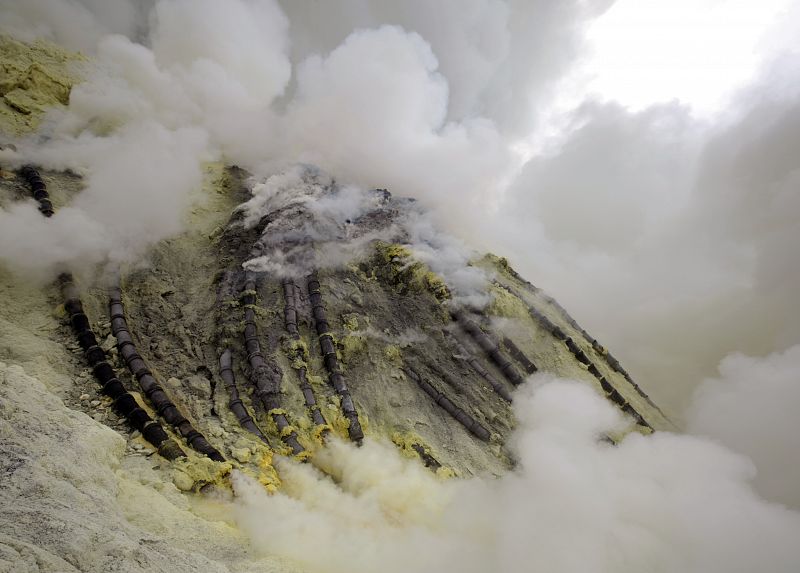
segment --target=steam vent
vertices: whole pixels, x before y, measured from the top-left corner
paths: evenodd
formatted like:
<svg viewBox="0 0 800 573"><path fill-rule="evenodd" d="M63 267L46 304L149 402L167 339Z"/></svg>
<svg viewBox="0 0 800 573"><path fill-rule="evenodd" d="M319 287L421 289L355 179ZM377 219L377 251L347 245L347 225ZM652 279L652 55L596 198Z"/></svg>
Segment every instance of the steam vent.
<svg viewBox="0 0 800 573"><path fill-rule="evenodd" d="M607 348L580 327L556 301L519 274L506 259L494 255L442 256L453 240L436 230L420 204L383 189L362 190L339 184L334 177L310 165L297 165L271 177L256 177L235 166L210 163L184 230L135 257L61 266L51 277L31 276L0 266L0 564L12 563L10 571L224 571L212 559L235 563L255 559L240 530L218 509L236 495L234 481L245 479L267 493L298 490L306 468L329 480L329 486L346 488L335 452L365 450L377 441L435 480L452 481L472 476L502 476L517 464L508 442L515 425L515 389L537 372L581 381L625 414L629 432L649 433L673 427ZM66 99L66 56L6 40L5 52L16 53L20 76L12 90L4 91L3 128L8 137L32 130L41 111ZM78 199L86 181L78 174L28 165L2 165L0 204L5 209L24 204L39 211L42 232ZM292 565L261 556L270 563L242 571L289 571ZM63 241L79 241L86 230L76 217ZM612 448L623 434L597 436Z"/></svg>

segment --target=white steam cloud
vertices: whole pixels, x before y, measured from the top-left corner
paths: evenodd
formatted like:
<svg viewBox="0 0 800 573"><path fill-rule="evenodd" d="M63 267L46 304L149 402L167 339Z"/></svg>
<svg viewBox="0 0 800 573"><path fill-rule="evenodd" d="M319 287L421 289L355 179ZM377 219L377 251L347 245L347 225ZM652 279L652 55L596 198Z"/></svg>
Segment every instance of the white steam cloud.
<svg viewBox="0 0 800 573"><path fill-rule="evenodd" d="M400 458L391 446L369 441L360 449L337 441L317 461L338 485L309 466L286 464L279 466L288 490L272 496L242 475L235 479L237 521L250 535L257 550L285 557L313 571L337 572L407 571L522 572L542 570L564 572L713 572L794 571L800 559L800 550L795 542L800 534L800 514L760 500L750 486L754 466L746 459L703 439L667 434L646 437L634 434L615 447L597 440L602 433L625 424L618 412L583 384L543 377L516 393L515 410L521 425L515 438L518 469L496 480L440 481L419 464Z"/></svg>
<svg viewBox="0 0 800 573"><path fill-rule="evenodd" d="M736 354L726 357L719 366L719 378L706 379L696 391L688 417L688 427L691 432L717 439L723 444L747 455L755 462L758 469L755 481L756 488L770 499L780 500L796 508L800 506L800 493L797 488L800 477L800 467L797 463L797 454L800 450L800 419L796 415L796 408L800 401L800 346L794 346L784 352L772 354L762 359Z"/></svg>
<svg viewBox="0 0 800 573"><path fill-rule="evenodd" d="M558 92L585 48L583 27L610 7L612 1L499 1L283 3L268 0L113 2L67 0L0 1L0 31L26 39L43 36L94 55L85 82L73 88L68 108L49 117L40 135L0 154L11 167L27 161L83 173L85 189L46 223L29 203L0 210L0 260L29 271L139 257L156 241L180 231L206 161L221 160L246 167L263 180L299 161L316 164L345 183L416 197L434 210L436 221L472 245L508 254L523 274L555 295L585 327L616 353L655 400L677 414L690 403L693 390L730 352L743 352L766 359L727 358L719 381L704 382L689 415L689 427L747 454L759 465L755 485L772 500L798 505L796 445L795 414L784 405L797 403L800 269L794 252L800 239L800 57L796 34L780 33L786 47L772 50L756 80L741 90L724 113L698 120L688 102L663 103L633 113L616 102L577 98L579 106L565 111ZM670 435L631 437L615 449L596 444L594 434L614 423L610 410L578 388L557 384L522 402L519 470L498 481L442 486L400 467L401 480L350 485L348 500L327 487L266 498L239 484L243 500L286 516L287 530L243 508L243 524L257 521L257 545L336 571L344 555L353 570L388 569L405 558L449 570L527 570L796 571L798 514L757 499L748 485L756 470L746 459L700 439ZM463 250L429 234L423 223L414 246L421 259L443 252L441 270L469 291L482 277L462 273ZM411 514L392 505L381 487L420 492ZM293 555L304 527L320 538L319 553ZM782 15L783 28L800 19L797 7ZM343 457L354 464L371 453L373 446ZM290 510L303 512L307 524L291 519ZM318 479L300 467L296 479ZM343 479L361 473L338 467Z"/></svg>
<svg viewBox="0 0 800 573"><path fill-rule="evenodd" d="M718 362L733 349L761 355L800 342L798 307L792 300L800 284L800 272L791 247L800 239L798 179L800 165L790 150L800 145L800 103L795 81L800 75L796 60L785 60L765 72L763 82L740 95L738 107L729 111L729 118L710 125L693 120L688 109L674 103L631 114L614 104L585 104L574 117L577 126L554 151L531 160L515 182L501 220L516 220L506 240L513 259L529 277L544 277L542 286L553 292L587 329L619 352L658 401L678 410L686 406L692 386L712 372ZM526 216L529 212L539 215L532 221ZM588 284L575 277L587 277Z"/></svg>

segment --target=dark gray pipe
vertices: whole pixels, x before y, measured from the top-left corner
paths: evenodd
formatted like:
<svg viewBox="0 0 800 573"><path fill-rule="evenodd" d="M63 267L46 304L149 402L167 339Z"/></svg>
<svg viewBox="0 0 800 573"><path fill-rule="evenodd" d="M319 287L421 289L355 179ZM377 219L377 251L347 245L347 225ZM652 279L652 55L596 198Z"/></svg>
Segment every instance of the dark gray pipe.
<svg viewBox="0 0 800 573"><path fill-rule="evenodd" d="M503 337L503 344L513 359L522 366L526 374L530 375L535 373L539 370L536 366L520 348L508 337Z"/></svg>
<svg viewBox="0 0 800 573"><path fill-rule="evenodd" d="M425 449L421 444L415 442L411 444L411 448L417 453L423 462L425 466L429 468L435 472L441 467L441 463L437 460L429 453Z"/></svg>
<svg viewBox="0 0 800 573"><path fill-rule="evenodd" d="M514 271L508 268L513 276L528 286L535 292L541 293L544 298L557 309L567 323L580 332L595 351L603 357L611 369L620 374L627 380L638 394L652 407L660 412L666 418L661 410L635 382L614 356L583 329L555 299L543 293L539 289L523 279ZM530 316L540 324L556 338L562 341L568 339L562 330L553 323L542 313L526 303ZM512 288L495 281L495 285L505 290L520 300L524 302L524 298Z"/></svg>
<svg viewBox="0 0 800 573"><path fill-rule="evenodd" d="M467 363L483 378L487 381L496 393L509 403L512 402L512 396L508 389L488 371L485 369L478 359L467 350L452 334L451 338L459 355L464 357Z"/></svg>
<svg viewBox="0 0 800 573"><path fill-rule="evenodd" d="M168 437L162 426L151 418L138 404L132 395L127 391L106 359L106 354L98 344L95 336L90 328L88 319L84 313L77 289L71 275L65 273L58 277L66 310L69 316L72 327L97 380L101 384L103 393L114 400L114 408L120 416L124 417L131 426L140 431L145 439L154 446L163 457L171 460L186 456L180 446Z"/></svg>
<svg viewBox="0 0 800 573"><path fill-rule="evenodd" d="M229 399L228 405L241 427L255 435L264 442L269 444L268 440L248 411L240 397L233 369L233 355L228 345L232 342L225 336L221 341L222 348L219 357L219 374L228 393ZM231 332L238 329L239 317L225 305L238 294L234 272L226 271L221 280L217 295L217 303L218 317L217 324L223 332L227 329Z"/></svg>
<svg viewBox="0 0 800 573"><path fill-rule="evenodd" d="M356 408L339 366L335 348L320 290L321 286L317 274L312 272L307 278L307 287L316 329L319 339L321 351L326 368L329 373L329 380L340 398L342 411L349 422L348 432L352 441L360 442L364 436Z"/></svg>
<svg viewBox="0 0 800 573"><path fill-rule="evenodd" d="M268 363L261 352L254 307L256 300L255 294L256 282L254 273L247 271L243 290L240 299L245 308L244 333L245 343L250 369L250 380L255 389L255 395L261 402L267 412L271 415L283 441L290 447L294 455L301 453L305 450L299 442L297 434L290 426L285 414L280 411L280 389L282 374L279 367L272 360Z"/></svg>
<svg viewBox="0 0 800 573"><path fill-rule="evenodd" d="M413 380L441 407L460 423L475 436L484 441L490 440L490 432L472 417L454 404L447 396L440 392L432 385L411 368L407 367L402 369L409 378Z"/></svg>
<svg viewBox="0 0 800 573"><path fill-rule="evenodd" d="M451 309L451 315L473 339L477 344L489 357L498 367L506 378L514 385L518 385L524 382L524 378L501 349L498 344L494 341L482 330L478 324L469 317L464 309Z"/></svg>
<svg viewBox="0 0 800 573"><path fill-rule="evenodd" d="M31 189L33 196L39 204L39 210L44 216L49 218L55 213L45 184L38 171L32 165L25 165L19 170L19 174L26 180Z"/></svg>
<svg viewBox="0 0 800 573"><path fill-rule="evenodd" d="M284 300L284 322L286 331L292 339L298 341L301 339L298 328L297 287L293 279L283 279L282 285ZM299 366L296 370L300 383L300 387L303 394L305 403L311 415L312 419L317 426L326 426L327 423L317 403L313 389L308 379L306 366ZM327 427L323 434L328 433Z"/></svg>
<svg viewBox="0 0 800 573"><path fill-rule="evenodd" d="M180 433L193 449L217 461L226 461L221 453L213 447L201 433L195 429L167 395L152 373L148 368L144 360L138 353L128 328L124 313L124 307L122 302L120 289L116 287L111 287L108 292L109 296L109 313L111 320L112 333L117 337L117 346L121 359L125 361L128 368L137 380L143 392L160 416Z"/></svg>
<svg viewBox="0 0 800 573"><path fill-rule="evenodd" d="M255 423L240 398L232 366L232 355L231 350L226 348L219 357L219 372L229 396L229 408L239 422L240 426L257 436L264 442L268 444L270 443Z"/></svg>

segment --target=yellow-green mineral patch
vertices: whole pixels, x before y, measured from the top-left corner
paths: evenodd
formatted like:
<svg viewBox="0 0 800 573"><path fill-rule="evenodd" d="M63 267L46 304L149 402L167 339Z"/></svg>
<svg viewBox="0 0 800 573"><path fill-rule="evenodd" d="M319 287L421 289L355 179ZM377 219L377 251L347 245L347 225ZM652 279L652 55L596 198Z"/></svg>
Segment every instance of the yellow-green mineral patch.
<svg viewBox="0 0 800 573"><path fill-rule="evenodd" d="M430 447L422 439L419 435L411 431L405 432L396 432L392 433L391 438L392 442L399 448L402 455L408 458L420 458L419 454L413 447L415 444L422 447L425 453L435 457ZM440 466L436 471L437 477L444 479L449 479L457 476L453 469L445 466Z"/></svg>
<svg viewBox="0 0 800 573"><path fill-rule="evenodd" d="M426 445L420 436L414 432L408 431L406 432L396 432L392 433L391 438L392 442L399 448L404 457L411 458L416 458L420 455L413 449L413 445L416 444L422 447L427 454L432 454L430 447Z"/></svg>
<svg viewBox="0 0 800 573"><path fill-rule="evenodd" d="M491 285L490 290L493 298L487 309L488 313L497 316L508 318L524 318L528 316L528 309L524 302L504 289Z"/></svg>
<svg viewBox="0 0 800 573"><path fill-rule="evenodd" d="M217 462L204 456L199 456L190 454L189 457L180 459L173 462L172 472L173 482L181 491L197 490L201 487L210 484L225 485L224 481L234 466L231 462Z"/></svg>
<svg viewBox="0 0 800 573"><path fill-rule="evenodd" d="M78 81L77 63L85 59L80 54L72 53L42 40L31 43L21 42L0 34L0 131L9 135L18 136L34 131L38 126L45 111L55 106L68 105L71 87Z"/></svg>
<svg viewBox="0 0 800 573"><path fill-rule="evenodd" d="M339 352L342 362L349 365L357 356L365 351L367 347L367 341L364 335L354 333L342 337L338 342Z"/></svg>
<svg viewBox="0 0 800 573"><path fill-rule="evenodd" d="M359 331L359 320L360 316L356 313L347 313L342 315L342 322L345 328L350 331Z"/></svg>
<svg viewBox="0 0 800 573"><path fill-rule="evenodd" d="M389 344L384 347L384 355L388 361L395 365L403 365L402 352L399 346Z"/></svg>
<svg viewBox="0 0 800 573"><path fill-rule="evenodd" d="M401 293L426 291L431 292L440 302L451 298L450 291L441 277L434 273L423 263L414 259L410 250L402 245L378 241L375 246L375 260L378 273L386 280L397 288Z"/></svg>
<svg viewBox="0 0 800 573"><path fill-rule="evenodd" d="M308 349L306 343L301 339L284 338L283 345L284 352L290 361L292 368L297 369L307 367L308 357Z"/></svg>

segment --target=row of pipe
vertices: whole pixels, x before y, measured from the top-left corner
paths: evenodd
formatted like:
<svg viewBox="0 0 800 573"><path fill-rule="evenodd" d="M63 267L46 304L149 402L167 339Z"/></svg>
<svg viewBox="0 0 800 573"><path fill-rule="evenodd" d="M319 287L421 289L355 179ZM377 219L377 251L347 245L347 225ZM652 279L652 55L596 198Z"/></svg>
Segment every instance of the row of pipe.
<svg viewBox="0 0 800 573"><path fill-rule="evenodd" d="M562 329L556 325L543 313L531 306L526 304L530 316L536 321L547 331L557 339L563 342L576 359L587 367L588 371L598 380L606 396L624 411L633 417L639 425L652 429L650 425L622 396L603 375L597 367L571 337L564 333ZM495 282L495 284L506 290L514 296L524 301L521 296L510 287Z"/></svg>
<svg viewBox="0 0 800 573"><path fill-rule="evenodd" d="M607 398L613 402L625 412L636 420L637 424L650 429L653 429L635 409L624 398L608 381L605 377L599 376L595 374Z"/></svg>
<svg viewBox="0 0 800 573"><path fill-rule="evenodd" d="M291 450L294 456L301 453L306 449L299 442L297 433L290 424L285 413L281 408L280 393L282 374L279 367L273 362L268 363L261 351L255 313L256 293L256 276L254 272L246 271L244 286L239 299L244 307L244 334L245 344L250 370L250 379L254 389L254 394L261 402L264 408L274 421L282 440Z"/></svg>
<svg viewBox="0 0 800 573"><path fill-rule="evenodd" d="M138 382L141 389L158 414L180 434L194 450L207 456L215 461L226 461L221 453L211 445L203 435L193 427L191 423L178 409L171 399L167 395L148 367L144 360L138 353L127 324L124 312L120 289L116 287L111 287L108 292L109 300L109 311L112 332L117 340L117 346L120 357L126 364L129 370Z"/></svg>
<svg viewBox="0 0 800 573"><path fill-rule="evenodd" d="M477 358L466 349L458 340L455 336L450 336L458 354L486 381L499 396L509 403L512 402L512 395L503 383L495 378L480 362Z"/></svg>
<svg viewBox="0 0 800 573"><path fill-rule="evenodd" d="M478 438L487 442L490 438L490 432L470 415L454 404L454 402L444 394L436 389L431 383L424 379L413 369L408 366L402 369L406 375L417 383L424 392L430 396L433 401L447 412L470 432Z"/></svg>
<svg viewBox="0 0 800 573"><path fill-rule="evenodd" d="M130 426L139 431L148 442L154 446L162 457L170 460L185 457L185 453L167 434L159 423L153 420L145 410L141 408L136 400L126 389L107 360L106 352L100 347L86 315L71 273L64 273L59 276L58 281L71 327L89 365L104 394L113 400L113 408ZM46 217L51 217L55 213L45 184L39 173L34 167L27 165L20 169L20 174L30 186L33 195L39 204L39 211Z"/></svg>
<svg viewBox="0 0 800 573"><path fill-rule="evenodd" d="M264 442L269 444L268 440L250 415L240 397L233 370L232 354L231 349L227 348L220 354L219 361L219 374L228 393L229 399L229 408L236 418L241 427L255 435Z"/></svg>
<svg viewBox="0 0 800 573"><path fill-rule="evenodd" d="M613 355L584 329L583 329L557 300L543 292L537 287L523 278L515 271L508 266L507 271L515 278L526 286L534 293L540 294L544 300L555 307L567 323L581 333L581 334L597 353L603 356L610 368L624 377L641 397L647 401L650 406L661 412L659 408L632 378ZM552 328L558 328L542 314L536 311L534 318L540 321L547 328L549 322ZM521 296L508 286L495 282L496 286L503 288L523 300ZM533 309L529 305L529 312L534 315Z"/></svg>
<svg viewBox="0 0 800 573"><path fill-rule="evenodd" d="M19 170L19 174L25 179L31 189L34 198L39 204L39 210L44 216L49 218L55 213L45 184L39 172L32 165L26 165Z"/></svg>
<svg viewBox="0 0 800 573"><path fill-rule="evenodd" d="M543 295L546 301L555 307L567 322L571 326L581 333L584 338L592 347L595 351L603 357L611 369L620 374L630 383L637 393L649 403L652 407L657 408L646 393L638 386L616 358L604 347L575 321L563 307L553 298L548 295Z"/></svg>
<svg viewBox="0 0 800 573"><path fill-rule="evenodd" d="M72 328L97 381L101 384L103 393L113 400L113 407L118 414L126 419L131 426L142 433L143 437L157 449L160 455L170 460L185 456L184 452L174 441L170 439L160 424L152 419L146 411L141 408L136 400L126 389L118 378L114 369L108 361L105 351L98 345L96 338L90 327L88 318L84 312L77 290L71 275L65 273L60 276L59 280L65 307Z"/></svg>
<svg viewBox="0 0 800 573"><path fill-rule="evenodd" d="M316 330L324 363L329 375L330 382L340 398L342 410L349 423L348 433L351 440L360 443L364 436L356 408L339 365L335 346L327 319L326 312L322 298L320 282L316 273L313 273L307 277L307 288Z"/></svg>
<svg viewBox="0 0 800 573"><path fill-rule="evenodd" d="M283 279L282 286L284 302L284 323L285 329L291 339L299 342L301 338L298 325L298 301L297 303L298 288L293 279ZM308 379L307 368L303 363L295 368L300 382L300 388L304 397L305 404L310 414L315 425L320 426L327 426L327 423L319 407L312 387ZM322 432L327 434L327 428Z"/></svg>
<svg viewBox="0 0 800 573"><path fill-rule="evenodd" d="M634 418L639 425L652 429L652 428L644 419L622 396L601 373L595 364L591 361L583 350L574 342L572 338L568 337L563 341L569 350L579 362L585 365L590 373L597 378L607 398L613 402L625 412Z"/></svg>
<svg viewBox="0 0 800 573"><path fill-rule="evenodd" d="M530 375L535 373L539 370L536 366L520 348L508 337L503 337L503 345L514 360L524 368L526 374Z"/></svg>
<svg viewBox="0 0 800 573"><path fill-rule="evenodd" d="M525 378L517 369L511 361L500 348L498 343L488 336L475 321L470 318L464 309L456 308L451 310L451 315L472 338L476 343L489 357L497 366L509 382L516 386L522 384Z"/></svg>
<svg viewBox="0 0 800 573"><path fill-rule="evenodd" d="M253 434L265 443L269 444L267 437L256 424L254 419L248 411L240 396L233 368L233 354L228 340L225 336L222 342L223 347L219 355L219 374L229 398L228 406L242 428ZM220 283L220 287L217 296L217 305L219 309L218 324L228 323L232 328L233 323L238 323L238 318L233 318L229 308L224 308L226 303L230 303L234 296L234 273L227 271Z"/></svg>

